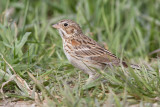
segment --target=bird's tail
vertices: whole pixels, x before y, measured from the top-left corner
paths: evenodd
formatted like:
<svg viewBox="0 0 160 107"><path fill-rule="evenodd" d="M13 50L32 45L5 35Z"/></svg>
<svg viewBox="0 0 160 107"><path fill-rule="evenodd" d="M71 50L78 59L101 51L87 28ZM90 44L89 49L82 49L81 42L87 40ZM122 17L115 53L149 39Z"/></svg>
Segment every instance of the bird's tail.
<svg viewBox="0 0 160 107"><path fill-rule="evenodd" d="M142 67L138 65L134 64L127 64L127 63L123 61L122 63L124 67L127 67L125 68L131 67L131 68L139 70L143 68Z"/></svg>
<svg viewBox="0 0 160 107"><path fill-rule="evenodd" d="M143 68L142 67L138 65L134 64L130 64L130 66L131 68L139 70Z"/></svg>

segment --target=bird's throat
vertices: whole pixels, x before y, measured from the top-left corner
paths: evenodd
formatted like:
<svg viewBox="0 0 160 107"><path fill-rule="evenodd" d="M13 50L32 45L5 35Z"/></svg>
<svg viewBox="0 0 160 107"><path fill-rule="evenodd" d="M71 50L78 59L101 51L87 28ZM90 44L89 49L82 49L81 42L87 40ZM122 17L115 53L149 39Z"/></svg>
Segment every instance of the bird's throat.
<svg viewBox="0 0 160 107"><path fill-rule="evenodd" d="M59 33L62 39L67 39L67 38L71 36L64 31L65 30L59 29Z"/></svg>

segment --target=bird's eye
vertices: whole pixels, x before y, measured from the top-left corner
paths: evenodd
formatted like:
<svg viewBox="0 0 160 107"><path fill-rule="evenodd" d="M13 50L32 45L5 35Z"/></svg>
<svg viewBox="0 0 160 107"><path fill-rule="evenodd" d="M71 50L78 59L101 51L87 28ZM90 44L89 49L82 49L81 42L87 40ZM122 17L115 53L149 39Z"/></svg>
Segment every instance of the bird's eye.
<svg viewBox="0 0 160 107"><path fill-rule="evenodd" d="M68 24L66 23L64 23L64 26L68 26Z"/></svg>

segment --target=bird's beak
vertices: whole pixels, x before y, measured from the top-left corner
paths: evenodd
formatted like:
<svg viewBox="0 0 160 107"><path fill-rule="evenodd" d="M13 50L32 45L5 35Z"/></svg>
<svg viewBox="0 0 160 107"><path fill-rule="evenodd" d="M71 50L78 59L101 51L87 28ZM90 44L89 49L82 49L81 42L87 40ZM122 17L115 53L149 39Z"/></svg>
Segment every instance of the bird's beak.
<svg viewBox="0 0 160 107"><path fill-rule="evenodd" d="M60 25L58 24L53 24L52 27L58 29L60 28Z"/></svg>

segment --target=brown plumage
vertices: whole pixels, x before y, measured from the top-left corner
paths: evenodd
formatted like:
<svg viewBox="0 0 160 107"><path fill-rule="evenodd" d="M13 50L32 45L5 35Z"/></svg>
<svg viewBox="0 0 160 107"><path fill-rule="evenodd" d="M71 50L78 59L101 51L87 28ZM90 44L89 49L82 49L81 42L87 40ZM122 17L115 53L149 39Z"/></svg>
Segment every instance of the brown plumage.
<svg viewBox="0 0 160 107"><path fill-rule="evenodd" d="M71 20L63 20L52 26L57 29L58 29L60 34L63 41L63 46L64 52L67 58L71 64L88 74L89 74L89 78L87 81L87 83L91 82L94 79L98 77L99 76L95 76L96 72L96 70L92 68L102 69L103 71L106 67L117 66L124 65L124 67L128 67L128 65L124 62L120 63L120 59L106 49L100 46L97 42L85 35L83 33L79 25L73 21Z"/></svg>

